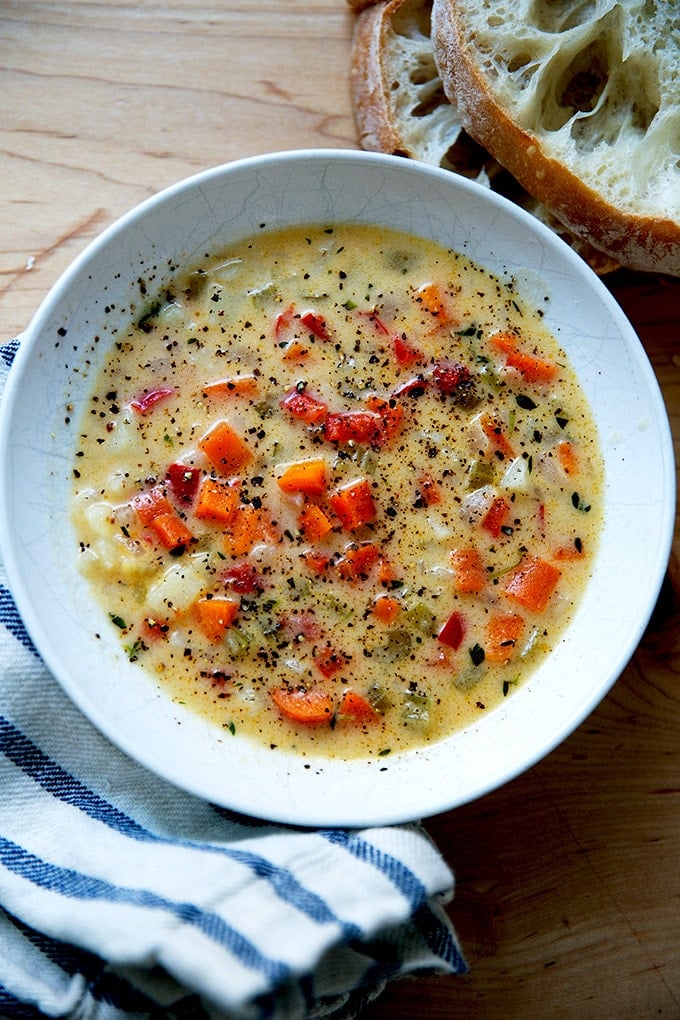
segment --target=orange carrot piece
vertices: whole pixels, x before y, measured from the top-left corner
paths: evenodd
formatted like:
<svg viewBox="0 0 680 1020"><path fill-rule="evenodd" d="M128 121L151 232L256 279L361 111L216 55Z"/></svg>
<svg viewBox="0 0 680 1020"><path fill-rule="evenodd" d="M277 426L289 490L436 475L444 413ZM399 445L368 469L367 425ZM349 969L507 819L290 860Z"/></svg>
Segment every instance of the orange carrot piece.
<svg viewBox="0 0 680 1020"><path fill-rule="evenodd" d="M446 299L441 287L436 282L429 282L420 286L416 292L416 299L427 312L434 318L438 319L442 325L451 321L452 317L448 308Z"/></svg>
<svg viewBox="0 0 680 1020"><path fill-rule="evenodd" d="M507 519L510 509L510 504L502 497L495 497L491 503L481 521L481 526L493 536L497 538L501 535L501 530Z"/></svg>
<svg viewBox="0 0 680 1020"><path fill-rule="evenodd" d="M459 592L478 593L484 589L487 580L487 576L480 553L474 548L458 548L451 552L451 561L454 572L454 580L455 586Z"/></svg>
<svg viewBox="0 0 680 1020"><path fill-rule="evenodd" d="M353 531L375 520L377 513L369 482L365 479L357 479L338 489L329 496L329 502L333 510L338 517L344 529Z"/></svg>
<svg viewBox="0 0 680 1020"><path fill-rule="evenodd" d="M347 549L341 558L337 561L336 566L339 576L344 580L355 580L361 578L365 579L379 559L379 547L372 543L365 543L356 547Z"/></svg>
<svg viewBox="0 0 680 1020"><path fill-rule="evenodd" d="M578 457L572 443L565 440L558 443L556 447L556 452L558 460L562 469L568 476L572 476L578 473Z"/></svg>
<svg viewBox="0 0 680 1020"><path fill-rule="evenodd" d="M199 447L209 459L213 465L224 473L235 471L252 459L252 452L245 442L225 419L221 419L199 440Z"/></svg>
<svg viewBox="0 0 680 1020"><path fill-rule="evenodd" d="M238 492L236 488L218 480L210 478L205 478L201 486L195 511L195 515L200 519L212 519L228 524L233 519L238 503Z"/></svg>
<svg viewBox="0 0 680 1020"><path fill-rule="evenodd" d="M554 591L561 576L561 571L551 563L534 556L527 555L507 578L504 585L504 593L528 609L535 612L542 612L546 607Z"/></svg>
<svg viewBox="0 0 680 1020"><path fill-rule="evenodd" d="M428 472L423 472L419 477L417 485L418 491L422 499L427 506L435 505L441 502L442 497L439 485L435 478Z"/></svg>
<svg viewBox="0 0 680 1020"><path fill-rule="evenodd" d="M299 341L293 340L285 348L281 356L284 361L304 361L309 357L311 352L309 348Z"/></svg>
<svg viewBox="0 0 680 1020"><path fill-rule="evenodd" d="M214 598L200 598L195 605L199 626L204 635L212 642L216 643L222 640L227 629L233 622L239 610L239 601L227 598L216 597Z"/></svg>
<svg viewBox="0 0 680 1020"><path fill-rule="evenodd" d="M255 545L260 543L273 544L277 541L275 531L262 510L249 505L241 505L236 508L233 518L225 535L224 543L226 551L235 556L240 556L249 553Z"/></svg>
<svg viewBox="0 0 680 1020"><path fill-rule="evenodd" d="M154 488L137 494L132 498L131 503L141 522L144 526L149 526L156 517L165 514L171 514L175 511L160 486L155 486Z"/></svg>
<svg viewBox="0 0 680 1020"><path fill-rule="evenodd" d="M303 554L303 556L305 563L314 574L322 575L328 566L331 558L328 555L316 553L310 551Z"/></svg>
<svg viewBox="0 0 680 1020"><path fill-rule="evenodd" d="M395 568L385 556L380 556L379 560L378 577L379 584L388 585L397 580L398 580L398 574Z"/></svg>
<svg viewBox="0 0 680 1020"><path fill-rule="evenodd" d="M303 493L307 495L320 496L325 493L327 484L326 473L326 461L321 458L300 461L290 464L278 479L278 485L284 493Z"/></svg>
<svg viewBox="0 0 680 1020"><path fill-rule="evenodd" d="M253 396L257 394L258 390L258 382L255 375L250 374L248 375L228 377L208 383L202 388L202 394L209 396Z"/></svg>
<svg viewBox="0 0 680 1020"><path fill-rule="evenodd" d="M378 713L368 700L357 692L352 690L346 690L343 695L339 710L339 716L357 723L367 723L376 722L379 718Z"/></svg>
<svg viewBox="0 0 680 1020"><path fill-rule="evenodd" d="M296 688L280 687L271 691L271 698L281 714L292 721L307 725L318 725L330 722L333 715L333 703L330 696L315 688L308 690Z"/></svg>
<svg viewBox="0 0 680 1020"><path fill-rule="evenodd" d="M524 628L524 621L522 617L516 614L499 614L490 619L486 627L485 657L488 661L502 664L509 662L513 655Z"/></svg>
<svg viewBox="0 0 680 1020"><path fill-rule="evenodd" d="M514 458L514 449L506 434L506 426L497 418L489 413L483 412L479 419L481 427L493 450L503 455L503 457Z"/></svg>
<svg viewBox="0 0 680 1020"><path fill-rule="evenodd" d="M316 541L320 540L331 531L333 526L331 522L323 511L318 505L310 503L303 507L298 520L299 527L303 534L311 541Z"/></svg>
<svg viewBox="0 0 680 1020"><path fill-rule="evenodd" d="M530 353L517 349L517 338L512 334L501 332L489 337L489 345L506 355L506 365L518 370L528 382L546 383L551 381L557 373L557 365L552 361Z"/></svg>
<svg viewBox="0 0 680 1020"><path fill-rule="evenodd" d="M380 596L375 599L372 608L372 612L375 617L383 623L390 624L395 620L401 610L401 604L398 599L390 596Z"/></svg>
<svg viewBox="0 0 680 1020"><path fill-rule="evenodd" d="M581 539L577 537L572 544L566 544L557 548L553 554L552 558L558 561L573 561L581 559L586 554Z"/></svg>
<svg viewBox="0 0 680 1020"><path fill-rule="evenodd" d="M192 540L193 536L186 524L173 510L172 512L159 514L152 519L150 525L163 546L172 552L180 552Z"/></svg>

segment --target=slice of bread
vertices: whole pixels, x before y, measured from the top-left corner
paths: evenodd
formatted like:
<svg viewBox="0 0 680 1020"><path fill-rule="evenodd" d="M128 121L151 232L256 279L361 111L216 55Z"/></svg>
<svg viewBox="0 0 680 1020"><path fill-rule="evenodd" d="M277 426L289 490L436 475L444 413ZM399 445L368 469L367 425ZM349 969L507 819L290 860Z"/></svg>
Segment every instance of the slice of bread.
<svg viewBox="0 0 680 1020"><path fill-rule="evenodd" d="M618 267L617 262L595 249L568 229L539 202L532 198L496 160L463 129L456 104L447 97L435 63L430 30L431 0L391 0L380 2L365 0L347 0L358 14L354 26L351 57L351 86L353 107L359 143L365 149L404 156L453 171L492 188L526 208L576 249L597 273L604 274Z"/></svg>
<svg viewBox="0 0 680 1020"><path fill-rule="evenodd" d="M463 126L570 229L628 267L680 275L680 20L677 3L629 0L433 0L431 44L446 95L455 103Z"/></svg>

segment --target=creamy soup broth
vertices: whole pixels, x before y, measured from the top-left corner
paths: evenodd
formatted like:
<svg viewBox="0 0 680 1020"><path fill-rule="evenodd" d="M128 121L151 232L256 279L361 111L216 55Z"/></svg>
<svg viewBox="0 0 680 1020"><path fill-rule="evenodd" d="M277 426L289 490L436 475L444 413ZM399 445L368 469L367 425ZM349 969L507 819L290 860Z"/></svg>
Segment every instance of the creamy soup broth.
<svg viewBox="0 0 680 1020"><path fill-rule="evenodd" d="M152 675L170 698L212 718L223 731L303 754L350 757L388 754L441 738L469 724L511 696L559 639L589 578L601 523L603 469L593 417L563 351L543 323L544 307L529 307L515 290L459 255L428 241L372 227L338 225L265 232L187 269L116 341L86 408L77 452L72 514L79 543L78 560L130 659Z"/></svg>

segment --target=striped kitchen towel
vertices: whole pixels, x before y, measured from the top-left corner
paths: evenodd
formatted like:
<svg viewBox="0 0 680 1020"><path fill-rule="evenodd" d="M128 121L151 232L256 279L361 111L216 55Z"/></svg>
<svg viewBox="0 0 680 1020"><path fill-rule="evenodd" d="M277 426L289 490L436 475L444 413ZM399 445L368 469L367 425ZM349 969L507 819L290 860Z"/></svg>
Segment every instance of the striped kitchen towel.
<svg viewBox="0 0 680 1020"><path fill-rule="evenodd" d="M452 874L422 828L415 824L360 830L300 830L235 816L177 790L142 769L108 743L71 704L41 662L20 619L0 565L0 1017L118 1020L129 1017L336 1018L352 1018L395 977L426 972L461 974L466 967L444 906L454 891ZM16 350L16 340L0 349L0 388Z"/></svg>

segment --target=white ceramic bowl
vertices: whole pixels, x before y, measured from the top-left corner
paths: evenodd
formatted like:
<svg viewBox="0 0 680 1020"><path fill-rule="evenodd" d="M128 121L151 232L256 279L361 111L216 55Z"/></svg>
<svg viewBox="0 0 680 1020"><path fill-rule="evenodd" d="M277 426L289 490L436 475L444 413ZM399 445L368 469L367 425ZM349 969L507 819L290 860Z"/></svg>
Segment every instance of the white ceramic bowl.
<svg viewBox="0 0 680 1020"><path fill-rule="evenodd" d="M641 637L656 600L669 555L675 502L673 453L667 417L653 372L633 329L599 280L571 250L531 217L489 191L452 174L404 160L360 152L318 150L260 156L210 170L170 188L125 215L92 243L51 290L26 332L3 399L0 428L0 549L20 612L46 664L84 714L121 749L169 781L215 803L255 816L305 825L384 824L431 815L467 802L501 785L541 759L581 723L620 675ZM512 698L462 732L427 748L373 761L313 761L282 755L221 734L165 697L148 675L127 661L116 635L76 569L77 545L68 512L77 425L92 378L117 330L139 298L138 279L162 283L175 267L267 226L330 221L370 222L420 234L465 253L503 278L515 277L522 293L550 296L546 319L576 368L594 410L606 462L605 525L594 573L574 621L551 656ZM74 404L66 423L65 404Z"/></svg>

